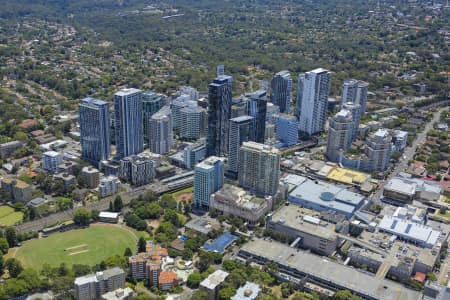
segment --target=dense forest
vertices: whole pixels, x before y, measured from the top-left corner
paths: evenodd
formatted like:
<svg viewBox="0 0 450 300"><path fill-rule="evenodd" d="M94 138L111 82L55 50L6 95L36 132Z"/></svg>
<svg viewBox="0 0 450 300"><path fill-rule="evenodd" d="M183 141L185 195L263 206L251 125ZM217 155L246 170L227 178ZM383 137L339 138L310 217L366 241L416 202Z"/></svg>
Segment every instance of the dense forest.
<svg viewBox="0 0 450 300"><path fill-rule="evenodd" d="M419 73L417 81L428 84L430 93L441 93L448 79L438 73L449 69L448 46L440 30L449 24L449 9L437 12L423 10L423 2L414 6L404 1L369 1L355 0L318 1L234 0L230 1L204 0L141 1L131 0L72 1L68 0L19 0L15 1L3 1L0 16L4 25L31 19L68 24L78 29L89 29L95 31L95 39L110 41L112 46L100 48L91 47L91 54L101 59L110 60L118 53L123 56L125 63L131 59L139 63L132 74L114 82L137 86L141 85L147 80L152 80L153 89L164 92L175 90L178 85L187 84L205 90L208 83L214 75L216 65L224 64L228 73L232 74L239 83L235 88L237 93L246 92L254 88L253 83L261 79L269 79L272 73L288 68L294 75L319 67L328 68L335 73L332 85L332 94L338 94L342 80L351 77L369 81L373 90L387 86L402 87L404 93L411 94L413 90L410 83L402 83L397 76L413 71ZM174 55L169 63L163 66L158 55ZM432 52L441 55L440 61L433 59ZM164 18L162 17L179 13L178 17ZM412 57L406 53L415 51L416 56ZM254 72L250 67L254 67L260 71ZM429 14L433 14L430 19L425 18Z"/></svg>

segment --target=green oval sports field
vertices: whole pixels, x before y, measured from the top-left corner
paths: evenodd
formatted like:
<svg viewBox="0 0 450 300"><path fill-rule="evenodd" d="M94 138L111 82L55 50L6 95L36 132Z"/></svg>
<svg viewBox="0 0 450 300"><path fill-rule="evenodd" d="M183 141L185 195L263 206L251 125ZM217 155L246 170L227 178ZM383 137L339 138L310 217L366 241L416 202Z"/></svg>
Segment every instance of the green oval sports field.
<svg viewBox="0 0 450 300"><path fill-rule="evenodd" d="M79 264L94 265L111 256L116 255L122 255L128 246L134 252L136 249L136 236L128 230L119 227L105 225L107 226L94 226L83 229L72 230L61 233L50 234L48 237L26 241L16 252L15 257L21 261L24 267L31 267L40 270L43 264L47 263L53 266L58 266L63 262L70 266L74 264Z"/></svg>

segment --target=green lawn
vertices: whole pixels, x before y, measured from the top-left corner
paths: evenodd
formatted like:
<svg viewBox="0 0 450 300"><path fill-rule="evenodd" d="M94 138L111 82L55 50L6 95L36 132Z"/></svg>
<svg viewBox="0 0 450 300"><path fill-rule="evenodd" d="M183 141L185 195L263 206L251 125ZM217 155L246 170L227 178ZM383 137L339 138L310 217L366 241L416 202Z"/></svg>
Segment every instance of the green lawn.
<svg viewBox="0 0 450 300"><path fill-rule="evenodd" d="M189 187L187 188L186 188L182 190L172 193L169 194L173 196L175 197L181 194L188 193L194 192L193 191L193 187Z"/></svg>
<svg viewBox="0 0 450 300"><path fill-rule="evenodd" d="M0 218L0 225L12 226L13 225L23 220L23 213L21 212L14 212L6 216Z"/></svg>
<svg viewBox="0 0 450 300"><path fill-rule="evenodd" d="M22 221L23 217L23 213L21 212L16 212L12 207L8 206L0 206L0 226L9 226L13 225L18 222Z"/></svg>
<svg viewBox="0 0 450 300"><path fill-rule="evenodd" d="M14 209L12 207L4 205L5 206L0 206L0 218L1 218L14 212Z"/></svg>
<svg viewBox="0 0 450 300"><path fill-rule="evenodd" d="M121 228L110 226L96 226L91 228L72 230L67 232L51 234L47 238L35 239L26 242L19 249L15 257L21 261L24 266L34 268L38 270L41 269L43 264L47 263L53 266L58 266L63 262L70 266L74 264L81 264L94 265L113 255L122 255L128 246L134 252L136 249L136 237L130 232Z"/></svg>
<svg viewBox="0 0 450 300"><path fill-rule="evenodd" d="M445 214L441 214L439 211L438 214L439 216L447 218L450 218L450 211L446 211Z"/></svg>

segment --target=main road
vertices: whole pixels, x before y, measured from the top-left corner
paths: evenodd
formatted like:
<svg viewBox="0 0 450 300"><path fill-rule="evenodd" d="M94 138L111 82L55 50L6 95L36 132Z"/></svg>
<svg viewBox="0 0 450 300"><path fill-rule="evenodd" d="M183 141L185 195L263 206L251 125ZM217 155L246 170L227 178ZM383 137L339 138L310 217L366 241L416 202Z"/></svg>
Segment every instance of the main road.
<svg viewBox="0 0 450 300"><path fill-rule="evenodd" d="M435 113L432 119L425 126L424 130L419 133L414 141L413 141L411 146L406 148L400 161L389 175L384 181L388 181L392 178L396 176L401 172L404 172L408 167L408 162L413 158L415 153L418 146L419 145L424 143L428 132L432 129L435 122L439 121L441 114L444 110L449 109L446 107L441 109ZM383 188L382 185L372 197L372 201L379 204L382 194Z"/></svg>

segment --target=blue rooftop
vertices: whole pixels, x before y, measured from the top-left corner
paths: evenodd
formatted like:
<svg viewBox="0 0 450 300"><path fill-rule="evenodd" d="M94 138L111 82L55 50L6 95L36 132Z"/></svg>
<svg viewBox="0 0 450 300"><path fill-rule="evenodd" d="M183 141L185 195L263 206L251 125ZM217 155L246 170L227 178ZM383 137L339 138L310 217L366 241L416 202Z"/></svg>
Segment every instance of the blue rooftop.
<svg viewBox="0 0 450 300"><path fill-rule="evenodd" d="M206 250L214 252L218 252L222 254L223 254L226 248L230 246L233 242L237 240L237 236L234 235L228 232L225 232L219 237L211 243L206 243L201 247Z"/></svg>
<svg viewBox="0 0 450 300"><path fill-rule="evenodd" d="M300 183L290 194L288 200L295 203L306 206L313 209L321 211L324 210L331 210L349 216L353 215L361 206L364 202L365 196L349 191L342 187L325 182L306 179L306 180Z"/></svg>

